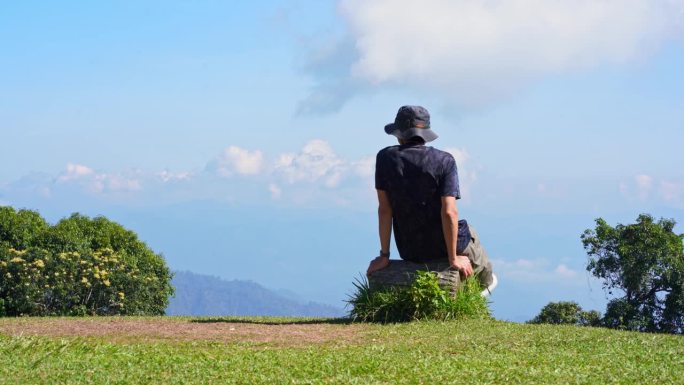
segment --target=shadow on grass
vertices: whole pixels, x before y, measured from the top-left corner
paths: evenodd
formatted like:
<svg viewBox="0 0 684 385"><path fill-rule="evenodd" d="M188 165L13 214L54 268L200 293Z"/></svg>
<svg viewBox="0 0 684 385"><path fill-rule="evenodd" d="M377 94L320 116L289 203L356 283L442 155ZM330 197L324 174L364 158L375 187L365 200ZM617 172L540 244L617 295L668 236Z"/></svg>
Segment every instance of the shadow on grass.
<svg viewBox="0 0 684 385"><path fill-rule="evenodd" d="M247 318L243 317L210 317L206 318L196 318L189 321L193 323L239 323L250 324L273 325L304 325L327 324L339 325L352 324L352 320L349 318L319 318L303 319L289 318L267 317L251 317Z"/></svg>

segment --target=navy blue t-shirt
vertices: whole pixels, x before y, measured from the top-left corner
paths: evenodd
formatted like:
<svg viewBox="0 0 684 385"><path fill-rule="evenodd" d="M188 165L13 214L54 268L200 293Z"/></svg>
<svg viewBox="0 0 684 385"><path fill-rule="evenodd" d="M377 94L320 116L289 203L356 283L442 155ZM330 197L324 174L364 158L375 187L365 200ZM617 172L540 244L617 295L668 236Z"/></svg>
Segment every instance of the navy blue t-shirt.
<svg viewBox="0 0 684 385"><path fill-rule="evenodd" d="M387 147L379 152L376 159L375 188L387 192L393 213L393 228L396 245L402 259L419 262L438 259L449 259L441 222L441 197L450 195L460 200L460 192L456 162L451 154L428 146L412 144ZM472 239L465 220L460 220L456 252L461 253Z"/></svg>

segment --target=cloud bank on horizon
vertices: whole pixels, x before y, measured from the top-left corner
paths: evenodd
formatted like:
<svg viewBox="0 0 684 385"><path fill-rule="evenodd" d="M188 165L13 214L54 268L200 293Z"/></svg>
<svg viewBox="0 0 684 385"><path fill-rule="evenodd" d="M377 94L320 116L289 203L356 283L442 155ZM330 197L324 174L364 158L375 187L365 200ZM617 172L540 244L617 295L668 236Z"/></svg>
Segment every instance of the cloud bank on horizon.
<svg viewBox="0 0 684 385"><path fill-rule="evenodd" d="M347 35L334 37L311 50L306 68L317 81L310 95L301 103L300 110L306 112L328 112L337 110L358 93L371 92L379 87L403 87L414 90L428 90L439 94L449 103L465 108L477 108L508 97L545 76L637 62L655 53L666 42L684 37L684 2L676 0L509 0L505 1L429 0L418 2L407 0L341 0L339 4L339 12L347 28Z"/></svg>
<svg viewBox="0 0 684 385"><path fill-rule="evenodd" d="M366 156L356 159L347 159L337 153L329 142L314 138L297 151L272 154L256 149L247 149L232 144L208 161L203 169L178 171L133 169L113 170L97 170L85 164L68 163L59 174L32 173L14 181L0 185L0 203L13 204L38 200L90 199L101 204L111 203L136 206L150 204L172 204L190 201L206 200L236 204L265 204L269 202L302 207L352 207L371 209L375 204L373 177L375 168L375 156ZM684 179L667 178L644 174L620 177L616 180L600 178L556 184L552 182L541 182L522 190L518 187L530 183L510 180L479 180L479 164L465 148L445 148L457 161L463 196L462 204L469 205L475 204L496 211L496 203L516 201L518 206L539 207L544 201L554 207L560 203L569 209L587 204L586 190L583 185L590 184L594 187L590 195L599 200L605 198L617 205L645 204L684 209ZM614 200L615 194L620 196L621 200Z"/></svg>

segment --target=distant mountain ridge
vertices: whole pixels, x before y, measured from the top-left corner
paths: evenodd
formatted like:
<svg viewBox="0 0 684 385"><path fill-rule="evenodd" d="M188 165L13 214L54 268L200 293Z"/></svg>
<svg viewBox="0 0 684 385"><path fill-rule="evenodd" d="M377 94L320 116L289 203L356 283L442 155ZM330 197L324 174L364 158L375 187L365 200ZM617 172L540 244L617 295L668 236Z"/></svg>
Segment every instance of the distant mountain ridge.
<svg viewBox="0 0 684 385"><path fill-rule="evenodd" d="M305 302L294 299L291 293L283 295L262 286L255 282L236 280L229 281L213 276L198 274L186 271L174 272L172 283L176 290L175 296L171 298L165 314L172 315L209 316L291 316L314 317L339 317L345 314L344 310L333 306L314 302Z"/></svg>

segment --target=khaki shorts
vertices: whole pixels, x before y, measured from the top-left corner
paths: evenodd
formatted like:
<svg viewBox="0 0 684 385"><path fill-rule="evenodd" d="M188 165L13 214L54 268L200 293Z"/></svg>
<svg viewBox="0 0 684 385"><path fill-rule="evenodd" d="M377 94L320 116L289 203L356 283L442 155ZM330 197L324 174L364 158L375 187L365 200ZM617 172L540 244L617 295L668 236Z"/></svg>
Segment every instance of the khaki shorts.
<svg viewBox="0 0 684 385"><path fill-rule="evenodd" d="M481 245L479 237L477 233L473 227L469 225L469 229L471 234L471 241L465 249L462 254L466 256L470 259L473 269L474 275L478 276L481 284L483 287L487 287L493 283L493 271L491 263L487 254L483 246Z"/></svg>

